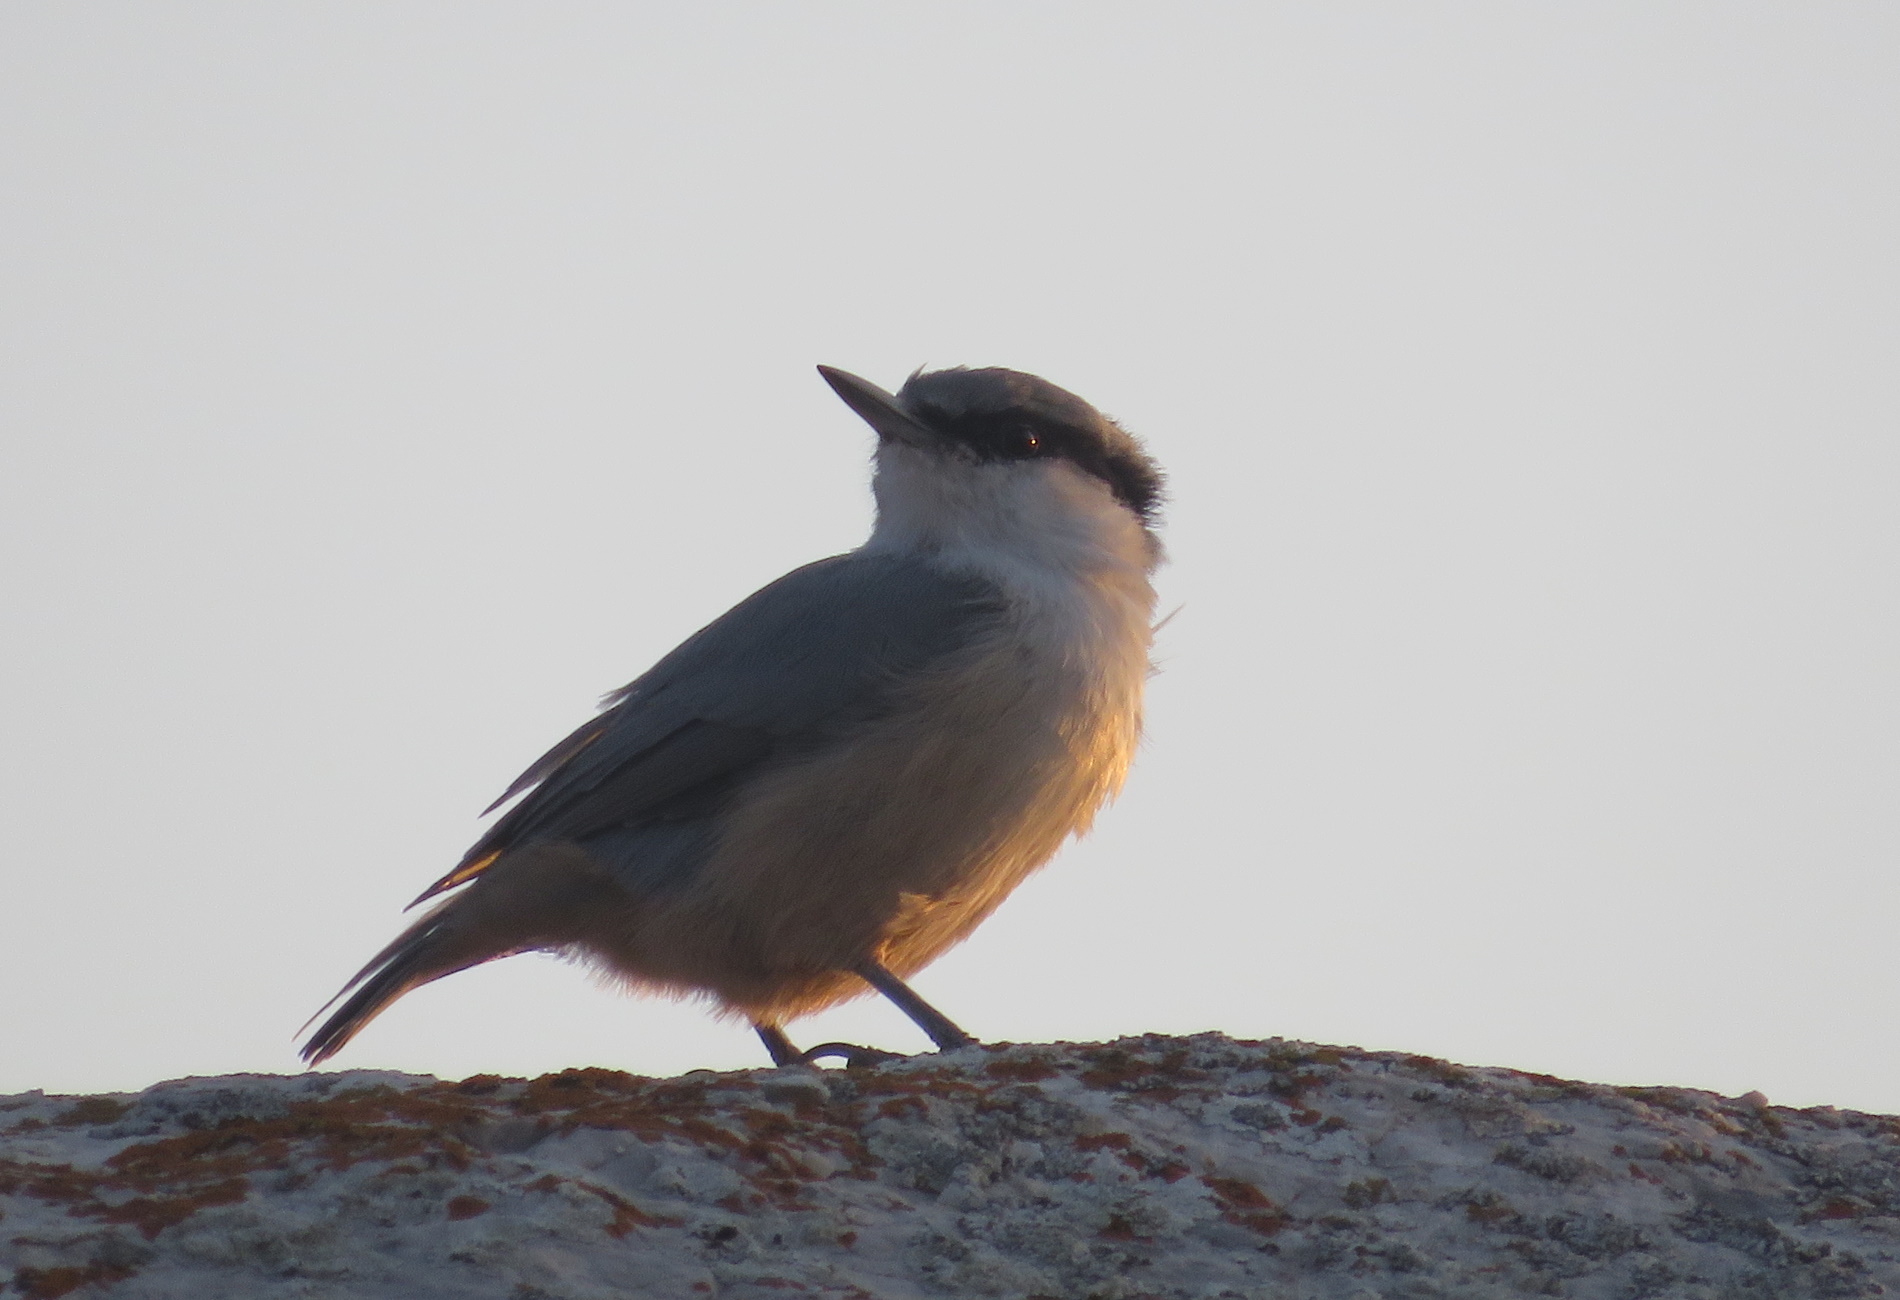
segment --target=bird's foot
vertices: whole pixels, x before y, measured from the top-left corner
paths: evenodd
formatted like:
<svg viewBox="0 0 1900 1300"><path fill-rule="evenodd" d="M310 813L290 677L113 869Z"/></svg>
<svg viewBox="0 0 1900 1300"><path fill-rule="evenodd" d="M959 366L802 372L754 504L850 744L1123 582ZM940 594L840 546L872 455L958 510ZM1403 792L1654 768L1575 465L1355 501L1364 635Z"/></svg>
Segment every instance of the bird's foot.
<svg viewBox="0 0 1900 1300"><path fill-rule="evenodd" d="M840 1042L832 1042L819 1045L799 1054L797 1063L810 1065L827 1058L843 1058L847 1070L869 1069L888 1062L905 1059L902 1054Z"/></svg>
<svg viewBox="0 0 1900 1300"><path fill-rule="evenodd" d="M947 1052L978 1045L978 1041L944 1016L877 961L867 957L856 962L851 969L891 1001L930 1037L939 1050Z"/></svg>
<svg viewBox="0 0 1900 1300"><path fill-rule="evenodd" d="M803 1066L809 1067L826 1058L843 1058L846 1069L867 1069L892 1060L903 1059L900 1054L839 1042L824 1043L807 1051L800 1052L778 1025L755 1022L753 1028L771 1055L774 1065L780 1068Z"/></svg>

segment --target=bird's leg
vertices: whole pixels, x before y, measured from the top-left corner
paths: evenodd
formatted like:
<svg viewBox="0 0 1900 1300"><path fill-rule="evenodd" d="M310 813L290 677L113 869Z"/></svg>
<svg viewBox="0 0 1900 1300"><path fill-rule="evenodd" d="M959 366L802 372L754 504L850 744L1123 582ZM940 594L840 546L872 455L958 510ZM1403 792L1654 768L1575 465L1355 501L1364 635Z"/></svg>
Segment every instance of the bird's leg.
<svg viewBox="0 0 1900 1300"><path fill-rule="evenodd" d="M930 1037L939 1050L947 1051L974 1045L977 1041L914 992L905 983L872 958L865 958L849 968L889 999ZM898 1054L841 1042L827 1042L800 1053L779 1025L754 1022L753 1027L777 1067L813 1063L826 1058L843 1058L847 1068L865 1068L902 1057Z"/></svg>
<svg viewBox="0 0 1900 1300"><path fill-rule="evenodd" d="M811 1065L822 1059L833 1057L843 1058L847 1068L857 1069L871 1067L889 1060L902 1059L898 1054L840 1042L825 1043L803 1052L799 1051L779 1025L754 1022L753 1028L771 1056L775 1066L781 1068L797 1065Z"/></svg>
<svg viewBox="0 0 1900 1300"><path fill-rule="evenodd" d="M770 1055L774 1065L778 1067L804 1063L803 1056L778 1025L759 1022L754 1022L752 1027Z"/></svg>
<svg viewBox="0 0 1900 1300"><path fill-rule="evenodd" d="M949 1051L974 1045L977 1041L929 1004L903 982L874 959L866 957L853 964L851 969L891 1001L931 1038L940 1051Z"/></svg>

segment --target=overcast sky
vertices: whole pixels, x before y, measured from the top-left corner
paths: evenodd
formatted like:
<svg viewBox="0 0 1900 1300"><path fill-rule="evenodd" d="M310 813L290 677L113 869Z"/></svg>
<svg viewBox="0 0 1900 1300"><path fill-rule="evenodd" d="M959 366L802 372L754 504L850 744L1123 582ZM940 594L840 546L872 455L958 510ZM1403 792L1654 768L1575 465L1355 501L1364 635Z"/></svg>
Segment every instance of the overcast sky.
<svg viewBox="0 0 1900 1300"><path fill-rule="evenodd" d="M999 364L1042 373L1123 419L1172 473L1164 611L1146 748L1122 803L917 986L980 1038L1027 1041L1211 1029L1394 1049L1601 1081L1680 1084L1900 1113L1900 509L1900 10L1889 4L430 4L10 4L0 10L0 494L5 883L0 912L0 1091L132 1089L174 1075L294 1070L293 1032L402 922L399 910L479 833L477 813L530 759L686 634L783 570L862 540L870 433L814 375L822 361L894 386L916 365ZM359 1038L337 1065L519 1074L593 1063L650 1074L762 1064L755 1040L694 1005L624 998L553 958L520 957L412 993ZM866 1001L795 1028L912 1050L924 1040L889 1006Z"/></svg>

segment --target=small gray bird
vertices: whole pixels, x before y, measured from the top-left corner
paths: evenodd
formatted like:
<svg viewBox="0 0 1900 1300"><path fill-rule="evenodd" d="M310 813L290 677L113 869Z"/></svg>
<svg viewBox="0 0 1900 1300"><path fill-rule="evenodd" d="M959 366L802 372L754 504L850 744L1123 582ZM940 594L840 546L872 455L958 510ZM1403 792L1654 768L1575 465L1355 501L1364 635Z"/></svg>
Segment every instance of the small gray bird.
<svg viewBox="0 0 1900 1300"><path fill-rule="evenodd" d="M543 949L576 957L638 989L709 997L723 1012L748 1018L776 1063L881 1055L838 1043L799 1053L781 1029L787 1021L877 989L891 999L946 1051L975 1041L902 983L968 934L1120 790L1136 746L1151 640L1161 473L1134 438L1077 396L1032 375L998 368L915 373L896 396L841 370L818 368L833 390L875 430L875 528L859 549L797 569L743 601L606 700L606 708L532 764L488 811L527 792L418 903L454 890L359 971L301 1053L312 1065L331 1057L391 1002L421 984L502 956Z"/></svg>

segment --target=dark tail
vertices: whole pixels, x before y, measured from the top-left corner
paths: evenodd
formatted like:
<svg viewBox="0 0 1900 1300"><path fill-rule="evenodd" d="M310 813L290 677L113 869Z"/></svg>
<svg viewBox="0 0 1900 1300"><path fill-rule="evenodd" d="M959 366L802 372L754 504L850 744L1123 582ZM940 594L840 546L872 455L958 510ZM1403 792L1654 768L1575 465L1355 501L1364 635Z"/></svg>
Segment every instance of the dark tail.
<svg viewBox="0 0 1900 1300"><path fill-rule="evenodd" d="M359 1031L396 1000L414 988L506 954L513 950L495 951L471 944L468 928L450 914L463 900L460 896L443 903L420 918L358 972L317 1016L348 994L348 998L305 1043L300 1054L307 1065L316 1066L338 1053Z"/></svg>
<svg viewBox="0 0 1900 1300"><path fill-rule="evenodd" d="M628 907L630 900L586 852L572 844L534 846L504 854L456 893L424 914L362 969L331 1002L347 999L304 1044L301 1055L312 1066L335 1055L368 1023L406 992L439 978L497 958L536 949L559 949L583 937L594 918Z"/></svg>

